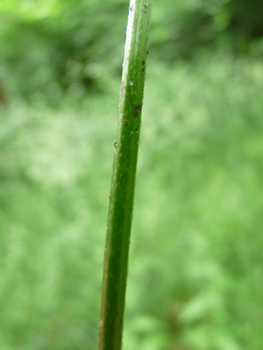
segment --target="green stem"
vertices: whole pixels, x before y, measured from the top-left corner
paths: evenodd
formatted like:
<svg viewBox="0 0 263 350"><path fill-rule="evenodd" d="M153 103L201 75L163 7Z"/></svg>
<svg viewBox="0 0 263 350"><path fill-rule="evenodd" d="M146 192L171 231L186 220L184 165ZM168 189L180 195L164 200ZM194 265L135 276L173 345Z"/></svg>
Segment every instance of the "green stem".
<svg viewBox="0 0 263 350"><path fill-rule="evenodd" d="M110 201L104 263L99 339L99 350L120 350L122 343L122 333L128 263L128 258L132 217L136 170L138 151L145 76L148 37L151 13L151 0L131 0L126 37L120 98L118 129L117 134L117 140L114 144L114 155Z"/></svg>

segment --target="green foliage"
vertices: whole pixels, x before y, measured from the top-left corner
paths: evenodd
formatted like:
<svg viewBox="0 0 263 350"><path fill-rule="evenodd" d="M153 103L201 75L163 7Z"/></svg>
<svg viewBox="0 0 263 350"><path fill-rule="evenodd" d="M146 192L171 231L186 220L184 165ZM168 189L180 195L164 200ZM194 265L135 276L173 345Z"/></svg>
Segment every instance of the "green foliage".
<svg viewBox="0 0 263 350"><path fill-rule="evenodd" d="M103 91L108 77L113 75L120 76L128 6L127 0L95 1L78 0L74 1L51 0L43 2L29 1L4 0L0 2L1 39L0 58L0 77L10 99L15 94L32 101L45 98L50 104L57 104L62 94L67 95L79 100L90 90ZM262 40L263 30L261 16L263 6L261 1L217 0L165 0L156 3L152 19L150 48L151 56L170 63L179 58L193 58L197 52L209 49L215 50L222 49L236 53L249 53L262 57Z"/></svg>
<svg viewBox="0 0 263 350"><path fill-rule="evenodd" d="M261 221L262 211L262 92L263 70L261 62L263 50L262 39L261 1L233 0L226 1L206 0L165 0L155 3L152 19L150 53L152 64L147 84L135 209L124 343L127 350L242 350L262 348L262 287ZM128 4L125 0L98 1L74 0L66 1L0 0L0 105L1 120L0 137L0 231L1 256L0 297L0 350L83 349L96 349L105 225L107 211L119 86ZM261 60L238 58L240 53L247 53ZM206 55L209 48L214 55Z"/></svg>
<svg viewBox="0 0 263 350"><path fill-rule="evenodd" d="M0 37L3 44L0 53L4 83L10 95L15 94L26 98L30 97L31 101L38 100L44 97L49 102L55 104L64 93L77 99L82 98L85 91L91 88L101 91L104 85L105 77L112 75L115 71L119 72L121 67L127 14L127 4L117 1L111 4L100 4L96 2L79 1L78 3L69 2L61 7L60 11L56 10L55 15L41 19L28 17L22 14L13 14L11 10L9 14L2 13L1 18L3 25L3 30Z"/></svg>
<svg viewBox="0 0 263 350"><path fill-rule="evenodd" d="M124 349L153 350L237 350L260 349L262 344L262 273L261 235L262 189L262 99L263 63L242 59L233 61L226 56L200 56L193 64L179 63L170 69L149 59L140 150L128 286L126 324L124 339ZM89 96L81 103L62 100L59 110L53 110L44 105L32 105L29 109L23 102L17 102L2 110L0 161L0 242L2 249L0 260L1 271L0 284L1 333L0 348L4 350L77 349L95 350L97 343L97 330L100 298L101 274L113 148L118 99L119 80L112 79L106 94Z"/></svg>
<svg viewBox="0 0 263 350"><path fill-rule="evenodd" d="M0 259L1 271L1 321L2 326L0 344L1 349L67 349L87 347L94 350L97 340L97 317L99 310L101 275L105 227L104 226L109 184L109 179L111 151L103 141L105 132L110 142L111 119L104 118L104 127L97 129L98 115L105 113L105 107L94 116L94 103L98 103L98 97L96 101L88 101L85 107L85 112L78 111L78 118L73 117L77 109L71 109L65 104L57 114L40 106L29 109L20 104L14 105L9 111L5 111L6 118L1 129L1 164L0 221L1 233L0 240L3 251ZM102 165L98 160L101 156L106 156Z"/></svg>

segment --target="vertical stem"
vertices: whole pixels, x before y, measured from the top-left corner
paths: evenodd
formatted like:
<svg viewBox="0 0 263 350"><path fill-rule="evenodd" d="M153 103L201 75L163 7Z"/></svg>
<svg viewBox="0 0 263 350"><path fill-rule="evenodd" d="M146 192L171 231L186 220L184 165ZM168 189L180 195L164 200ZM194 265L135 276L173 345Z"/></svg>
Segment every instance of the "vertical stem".
<svg viewBox="0 0 263 350"><path fill-rule="evenodd" d="M128 258L132 217L136 170L138 151L145 76L148 37L151 13L151 0L130 0L130 4L125 47L120 97L118 128L117 133L117 140L114 144L114 155L111 190L104 263L99 339L99 350L120 350L122 345L122 333L128 263Z"/></svg>

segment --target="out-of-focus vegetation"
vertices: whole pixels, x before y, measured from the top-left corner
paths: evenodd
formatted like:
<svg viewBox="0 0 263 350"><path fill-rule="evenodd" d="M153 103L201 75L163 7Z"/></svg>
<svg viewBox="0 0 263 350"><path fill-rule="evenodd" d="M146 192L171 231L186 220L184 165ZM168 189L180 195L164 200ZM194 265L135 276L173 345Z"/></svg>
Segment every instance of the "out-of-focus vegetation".
<svg viewBox="0 0 263 350"><path fill-rule="evenodd" d="M261 253L263 192L261 182L263 163L262 131L263 85L261 2L200 0L174 1L154 2L150 52L148 63L132 237L124 341L124 350L262 350L262 302L263 258ZM20 1L2 0L0 4L1 27L0 70L1 127L0 132L0 243L2 248L0 259L0 350L39 350L96 349L102 267L113 147L118 109L118 97L128 3L124 1Z"/></svg>
<svg viewBox="0 0 263 350"><path fill-rule="evenodd" d="M45 1L21 0L1 0L0 8L1 31L0 35L1 45L0 54L1 66L0 77L8 94L17 93L24 98L37 99L44 97L52 104L56 103L65 92L81 99L90 88L101 91L111 75L120 76L127 17L127 1L121 0L102 1L92 0L49 0ZM256 57L263 55L262 26L262 16L263 6L260 0L165 0L156 2L152 20L150 52L152 57L169 64L179 58L190 59L199 51L208 50L224 50L236 54L250 54Z"/></svg>

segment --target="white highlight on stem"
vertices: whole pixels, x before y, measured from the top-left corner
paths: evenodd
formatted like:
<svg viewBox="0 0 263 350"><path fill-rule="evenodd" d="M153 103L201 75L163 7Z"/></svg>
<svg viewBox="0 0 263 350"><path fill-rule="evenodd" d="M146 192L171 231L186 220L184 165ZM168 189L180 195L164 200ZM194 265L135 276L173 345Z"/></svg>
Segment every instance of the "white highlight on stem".
<svg viewBox="0 0 263 350"><path fill-rule="evenodd" d="M134 28L134 20L136 8L136 0L130 0L130 9L129 13L128 22L126 33L126 39L124 51L123 71L122 74L122 80L125 86L127 83L127 76L129 60L130 52L131 50L132 36Z"/></svg>

